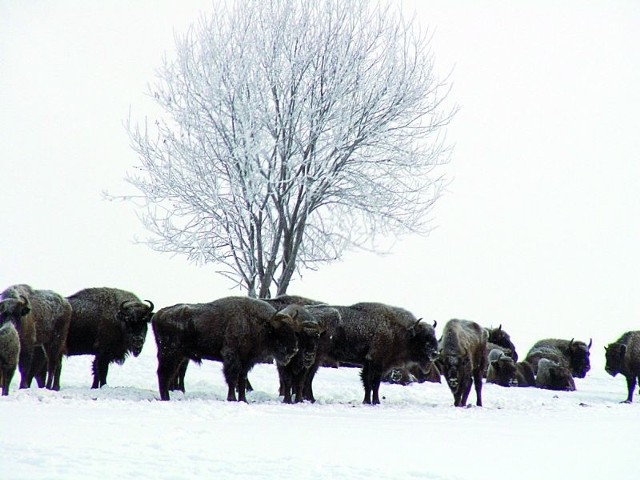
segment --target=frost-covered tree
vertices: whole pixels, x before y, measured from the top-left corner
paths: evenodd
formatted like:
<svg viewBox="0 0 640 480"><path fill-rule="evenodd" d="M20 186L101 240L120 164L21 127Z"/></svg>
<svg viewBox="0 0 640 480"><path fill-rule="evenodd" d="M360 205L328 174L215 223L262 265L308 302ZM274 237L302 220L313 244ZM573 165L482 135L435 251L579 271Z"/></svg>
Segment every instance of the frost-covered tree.
<svg viewBox="0 0 640 480"><path fill-rule="evenodd" d="M374 3L364 0L245 0L217 4L213 14L201 17L184 36L177 38L175 56L165 59L149 92L162 111L152 125L129 121L127 128L140 163L126 178L142 195L142 222L153 234L147 243L157 251L186 255L190 261L223 265L222 272L255 297L285 293L295 272L341 258L347 248L358 247L376 250L378 237L393 238L401 233L428 231L428 212L441 191L443 179L433 169L449 159L443 133L455 109L443 110L450 85L435 75L428 34L404 16L398 3Z"/></svg>

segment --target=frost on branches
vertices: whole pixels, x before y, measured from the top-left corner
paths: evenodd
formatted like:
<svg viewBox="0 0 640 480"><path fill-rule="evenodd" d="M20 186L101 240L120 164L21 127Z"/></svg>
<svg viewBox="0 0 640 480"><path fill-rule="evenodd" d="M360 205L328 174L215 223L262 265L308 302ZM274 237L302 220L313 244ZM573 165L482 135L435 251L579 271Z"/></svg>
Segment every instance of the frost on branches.
<svg viewBox="0 0 640 480"><path fill-rule="evenodd" d="M154 234L148 243L154 250L186 255L191 261L224 265L224 273L254 297L285 293L295 271L340 258L347 247L374 248L376 237L428 230L428 212L441 191L444 178L433 170L448 160L449 150L444 143L444 129L456 111L442 108L450 86L435 76L428 36L405 18L395 4L332 1L252 0L225 4L209 16L200 18L183 37L177 39L175 57L164 61L149 92L164 113L150 126L129 121L127 128L140 163L126 179L141 193L144 225Z"/></svg>

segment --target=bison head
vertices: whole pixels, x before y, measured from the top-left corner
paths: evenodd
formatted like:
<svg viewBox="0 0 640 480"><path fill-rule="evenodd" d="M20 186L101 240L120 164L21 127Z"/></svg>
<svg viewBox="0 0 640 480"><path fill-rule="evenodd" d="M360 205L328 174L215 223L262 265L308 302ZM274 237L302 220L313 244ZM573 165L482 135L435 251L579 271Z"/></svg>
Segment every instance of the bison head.
<svg viewBox="0 0 640 480"><path fill-rule="evenodd" d="M538 379L542 380L542 383L538 385L539 387L552 390L558 390L575 391L576 389L572 374L568 369L558 364L547 359L541 359L538 372ZM541 363L542 367L546 372L541 374Z"/></svg>
<svg viewBox="0 0 640 480"><path fill-rule="evenodd" d="M590 369L590 348L592 344L592 340L591 339L588 345L580 341L575 341L572 339L569 344L570 360L570 365L572 376L580 378L584 378Z"/></svg>
<svg viewBox="0 0 640 480"><path fill-rule="evenodd" d="M24 296L20 294L20 298L7 298L1 301L0 302L0 325L11 321L19 332L21 323L23 317L30 313L31 309L31 305L28 299Z"/></svg>
<svg viewBox="0 0 640 480"><path fill-rule="evenodd" d="M438 342L435 333L435 327L438 323L434 321L433 327L420 319L407 328L408 340L408 347L410 360L424 367L428 365L438 357Z"/></svg>
<svg viewBox="0 0 640 480"><path fill-rule="evenodd" d="M463 380L471 375L472 365L469 357L465 355L443 355L440 360L443 374L451 391L455 394L461 386L463 382Z"/></svg>
<svg viewBox="0 0 640 480"><path fill-rule="evenodd" d="M626 354L627 347L625 344L617 343L613 343L605 347L605 354L606 360L605 371L614 377L621 372L623 366L624 358Z"/></svg>
<svg viewBox="0 0 640 480"><path fill-rule="evenodd" d="M129 300L121 303L118 312L117 317L124 329L128 350L136 357L141 353L147 333L149 323L153 314L154 305L151 301L145 300L150 305L133 300Z"/></svg>
<svg viewBox="0 0 640 480"><path fill-rule="evenodd" d="M297 313L292 316L278 312L269 320L265 324L266 331L267 346L273 355L277 363L281 365L286 365L298 351L298 343L297 332L300 332L300 324L296 321Z"/></svg>
<svg viewBox="0 0 640 480"><path fill-rule="evenodd" d="M306 368L310 368L314 363L318 346L321 336L326 333L326 327L315 321L305 321L301 323L301 329L298 335L298 343L299 351L302 355L303 366Z"/></svg>
<svg viewBox="0 0 640 480"><path fill-rule="evenodd" d="M495 344L509 350L510 352L510 357L517 363L518 357L514 344L512 342L508 333L502 329L501 325L497 328L488 329L488 342Z"/></svg>
<svg viewBox="0 0 640 480"><path fill-rule="evenodd" d="M504 387L508 387L517 384L517 368L513 359L506 354L502 354L496 359L491 361L489 368L492 371L488 373L488 379L491 378L491 383L494 383Z"/></svg>

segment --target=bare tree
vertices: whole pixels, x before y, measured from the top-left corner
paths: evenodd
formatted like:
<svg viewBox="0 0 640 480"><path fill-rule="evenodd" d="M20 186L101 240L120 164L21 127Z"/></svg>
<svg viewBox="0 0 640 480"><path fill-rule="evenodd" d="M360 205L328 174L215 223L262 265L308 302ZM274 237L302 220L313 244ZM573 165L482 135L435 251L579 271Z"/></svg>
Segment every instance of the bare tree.
<svg viewBox="0 0 640 480"><path fill-rule="evenodd" d="M443 111L450 85L435 75L429 36L404 17L398 5L354 1L250 0L219 4L214 14L201 17L184 36L176 39L176 58L165 59L149 92L163 112L152 126L129 121L126 127L141 164L127 178L143 199L141 219L154 236L147 241L154 250L186 255L192 262L224 264L224 273L253 296L268 297L274 284L278 295L285 293L295 271L311 267L340 258L347 247L374 248L380 234L395 236L408 232L426 232L429 226L427 214L442 190L443 180L433 169L449 160L449 150L444 143L444 129L456 110Z"/></svg>

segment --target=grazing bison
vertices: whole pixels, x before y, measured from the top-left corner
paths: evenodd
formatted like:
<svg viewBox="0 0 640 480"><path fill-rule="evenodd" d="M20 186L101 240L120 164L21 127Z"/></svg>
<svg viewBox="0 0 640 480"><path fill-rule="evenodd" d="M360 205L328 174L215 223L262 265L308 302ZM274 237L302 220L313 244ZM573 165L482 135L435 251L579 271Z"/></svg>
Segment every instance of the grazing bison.
<svg viewBox="0 0 640 480"><path fill-rule="evenodd" d="M584 378L590 369L590 350L592 343L591 339L588 345L580 341L556 339L545 339L536 342L527 354L526 361L531 364L534 372L537 376L538 363L541 358L546 358L564 367L568 368L573 376L579 378Z"/></svg>
<svg viewBox="0 0 640 480"><path fill-rule="evenodd" d="M454 397L454 406L461 407L466 406L472 383L476 386L476 406L482 406L482 376L487 363L486 346L488 334L478 323L466 320L452 319L445 325L440 343L440 361L442 365L442 372Z"/></svg>
<svg viewBox="0 0 640 480"><path fill-rule="evenodd" d="M9 387L19 362L20 348L20 341L18 333L12 320L7 319L3 319L0 325L0 385L2 388L2 395L6 397L9 393ZM0 303L0 317L4 316L1 312L8 305L4 302L11 302L11 298Z"/></svg>
<svg viewBox="0 0 640 480"><path fill-rule="evenodd" d="M154 307L151 301L145 300L148 304L143 303L137 296L130 292L114 288L103 287L83 289L67 298L72 307L71 322L67 339L67 355L94 355L92 388L98 388L106 385L109 364L113 362L122 364L131 352L135 358L141 353Z"/></svg>
<svg viewBox="0 0 640 480"><path fill-rule="evenodd" d="M497 349L494 349L489 352L488 358L487 383L493 383L505 387L509 387L517 384L517 369L516 364L513 359L502 351Z"/></svg>
<svg viewBox="0 0 640 480"><path fill-rule="evenodd" d="M279 313L270 305L264 301L247 297L227 297L205 304L180 304L158 310L151 321L158 349L158 381L161 400L169 400L169 388L185 359L200 362L204 359L223 362L223 374L228 386L227 401L236 401L236 387L238 391L237 400L246 402L246 375L257 362L270 356L274 357L278 364L286 365L298 350L296 332L300 329L299 324L288 315Z"/></svg>
<svg viewBox="0 0 640 480"><path fill-rule="evenodd" d="M362 366L361 377L365 391L363 404L379 404L379 386L383 375L394 367L416 364L426 368L436 356L437 344L434 327L415 318L411 313L404 309L379 303L359 303L351 306L314 306L306 307L315 315L325 315L328 329L327 341L319 344L316 360L307 377L304 398L314 402L311 384L314 376L319 366L336 362Z"/></svg>
<svg viewBox="0 0 640 480"><path fill-rule="evenodd" d="M605 369L607 373L614 377L620 372L626 378L628 390L628 395L624 403L632 403L633 393L640 375L640 331L629 331L624 334L614 343L609 344L605 349L606 364Z"/></svg>
<svg viewBox="0 0 640 480"><path fill-rule="evenodd" d="M71 318L71 307L68 301L60 295L50 290L37 290L25 284L20 284L9 287L0 295L0 300L13 299L18 301L13 303L14 310L12 314L17 321L14 322L20 337L21 347L19 366L21 377L20 388L29 388L35 376L39 386L59 391L60 367Z"/></svg>
<svg viewBox="0 0 640 480"><path fill-rule="evenodd" d="M552 390L575 391L576 389L572 375L569 369L547 358L540 358L538 362L538 368L536 378L536 387L544 389Z"/></svg>

